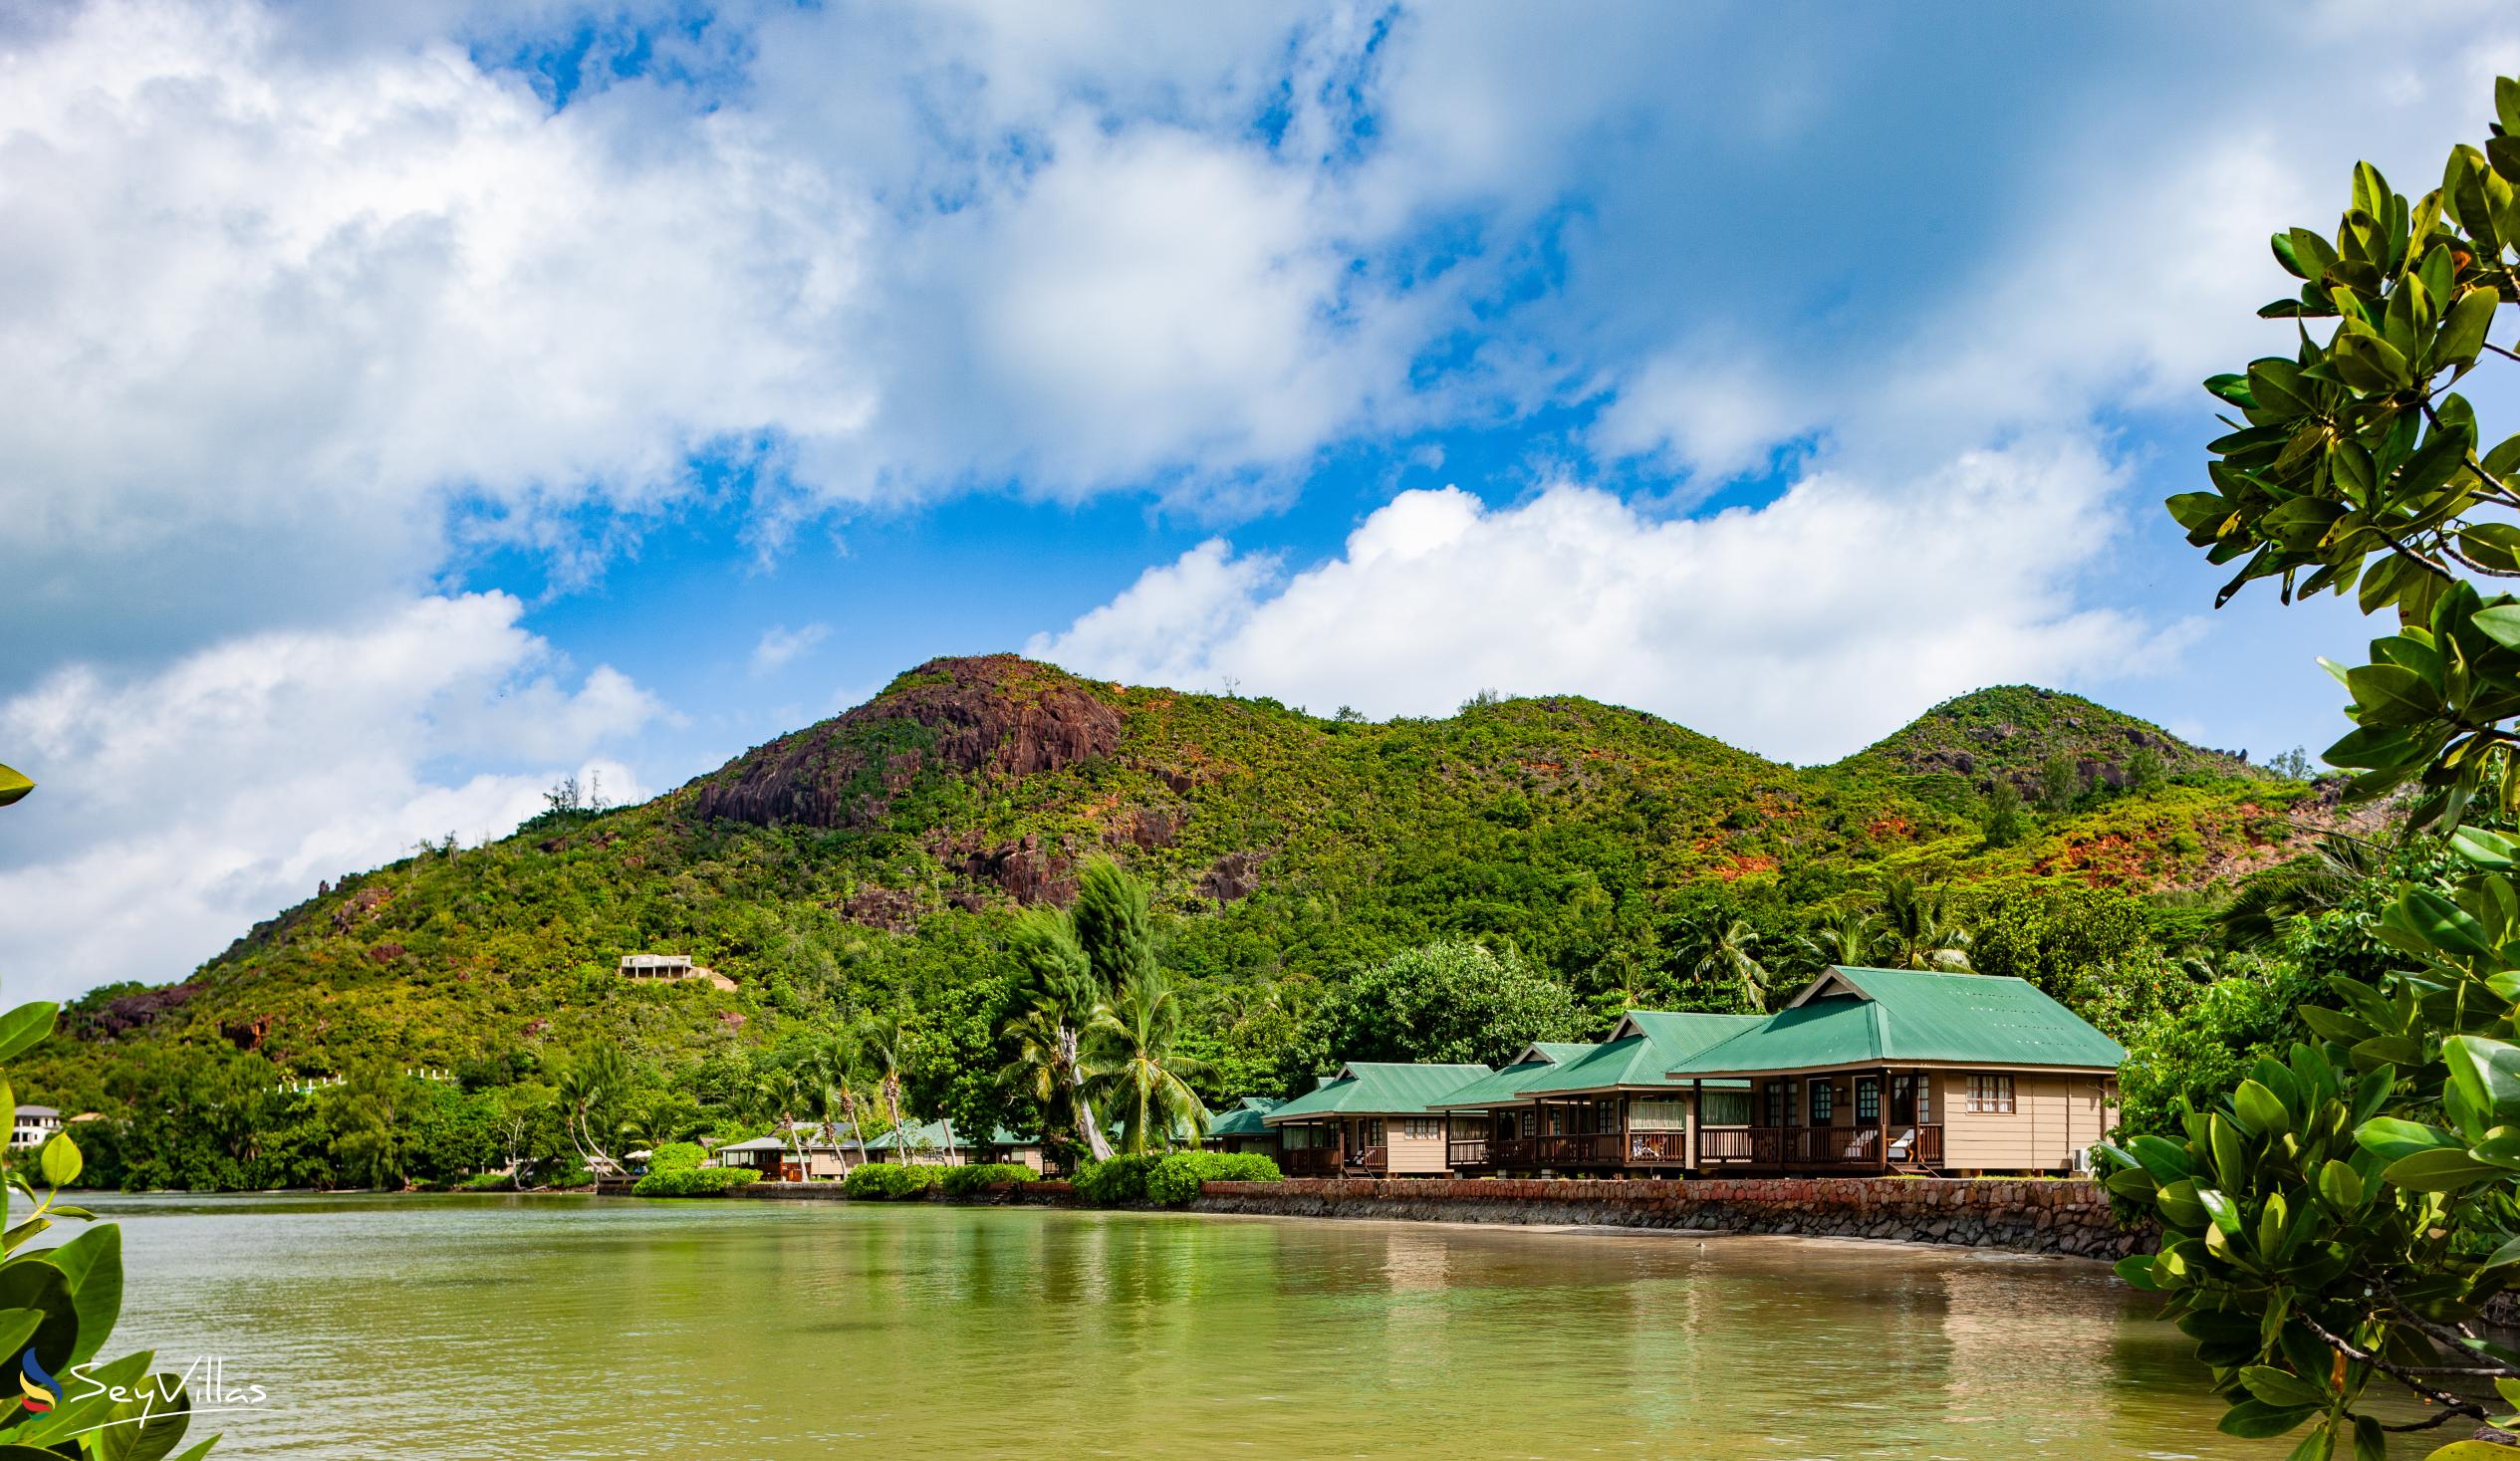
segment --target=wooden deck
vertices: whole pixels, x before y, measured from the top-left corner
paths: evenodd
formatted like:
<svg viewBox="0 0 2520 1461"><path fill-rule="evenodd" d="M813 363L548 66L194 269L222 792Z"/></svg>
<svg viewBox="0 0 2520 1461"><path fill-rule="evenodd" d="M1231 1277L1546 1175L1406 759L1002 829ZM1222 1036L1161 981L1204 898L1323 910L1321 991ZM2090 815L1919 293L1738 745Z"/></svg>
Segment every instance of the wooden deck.
<svg viewBox="0 0 2520 1461"><path fill-rule="evenodd" d="M1886 1131L1879 1127L1712 1126L1700 1128L1696 1166L1773 1172L1933 1170L1943 1163L1943 1128L1938 1124L1908 1125ZM1507 1138L1461 1138L1447 1142L1447 1163L1455 1171L1542 1171L1677 1169L1690 1164L1685 1132L1674 1130L1636 1130ZM1332 1175L1326 1166L1307 1175Z"/></svg>

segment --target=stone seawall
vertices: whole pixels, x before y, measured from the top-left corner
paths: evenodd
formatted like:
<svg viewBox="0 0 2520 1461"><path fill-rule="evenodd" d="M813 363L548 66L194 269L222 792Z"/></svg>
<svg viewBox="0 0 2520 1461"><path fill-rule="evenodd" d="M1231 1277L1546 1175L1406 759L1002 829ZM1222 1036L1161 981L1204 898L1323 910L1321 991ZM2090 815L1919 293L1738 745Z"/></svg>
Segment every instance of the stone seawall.
<svg viewBox="0 0 2520 1461"><path fill-rule="evenodd" d="M1689 1181L1457 1179L1293 1179L1274 1183L1208 1182L1192 1205L1192 1211L1310 1217L1339 1217L1540 1225L1587 1225L1897 1240L2111 1260L2147 1247L2149 1234L2119 1228L2103 1189L2091 1181L1898 1178L1698 1179Z"/></svg>

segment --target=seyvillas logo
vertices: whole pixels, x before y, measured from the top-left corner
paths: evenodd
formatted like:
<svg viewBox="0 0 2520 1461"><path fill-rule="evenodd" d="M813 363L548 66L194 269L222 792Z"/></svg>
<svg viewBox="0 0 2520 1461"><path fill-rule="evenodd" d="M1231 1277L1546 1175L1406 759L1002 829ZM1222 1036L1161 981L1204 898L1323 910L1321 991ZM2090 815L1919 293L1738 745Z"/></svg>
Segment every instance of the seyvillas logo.
<svg viewBox="0 0 2520 1461"><path fill-rule="evenodd" d="M23 1393L22 1404L27 1411L38 1414L47 1413L60 1401L60 1388L57 1380L41 1364L33 1347L29 1346L21 1355L20 1367L21 1371L20 1382Z"/></svg>

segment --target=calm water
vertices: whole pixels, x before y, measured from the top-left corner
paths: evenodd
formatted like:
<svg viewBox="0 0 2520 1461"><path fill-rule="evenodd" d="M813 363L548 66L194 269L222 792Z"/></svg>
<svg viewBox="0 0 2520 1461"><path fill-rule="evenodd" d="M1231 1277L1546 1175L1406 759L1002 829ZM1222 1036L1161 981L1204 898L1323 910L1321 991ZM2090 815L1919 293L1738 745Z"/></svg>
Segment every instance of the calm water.
<svg viewBox="0 0 2520 1461"><path fill-rule="evenodd" d="M1855 1244L1381 1224L864 1205L451 1197L428 1199L125 1199L105 1204L124 1222L135 1287L116 1348L154 1344L168 1361L221 1354L228 1385L263 1384L268 1406L222 1417L222 1457L622 1457L1312 1456L1325 1457L2049 1458L2280 1456L2285 1446L2223 1438L2180 1337L2097 1265Z"/></svg>

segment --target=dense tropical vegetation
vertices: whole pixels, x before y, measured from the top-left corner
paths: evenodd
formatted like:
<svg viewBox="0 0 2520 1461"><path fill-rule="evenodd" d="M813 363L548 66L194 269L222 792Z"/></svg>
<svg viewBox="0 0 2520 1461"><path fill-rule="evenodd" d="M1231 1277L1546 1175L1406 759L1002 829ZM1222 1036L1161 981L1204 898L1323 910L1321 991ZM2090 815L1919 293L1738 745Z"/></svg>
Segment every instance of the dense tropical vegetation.
<svg viewBox="0 0 2520 1461"><path fill-rule="evenodd" d="M1067 1161L1165 1147L1222 1100L1302 1090L1342 1058L1502 1060L1529 1040L1600 1034L1628 1007L1758 1010L1833 960L2023 971L2129 1040L2194 1001L2246 1002L2219 985L2265 961L2222 948L2215 913L2253 880L2295 878L2320 834L2353 826L2321 786L2256 769L2075 696L2017 686L1960 697L1837 766L1805 770L1766 761L1644 715L1578 699L1481 697L1444 720L1322 719L1264 700L1118 687L1002 655L924 665L858 710L780 740L647 805L604 809L566 785L516 836L477 849L435 845L393 865L333 880L175 985L108 985L74 1002L24 1089L93 1121L92 1179L135 1187L427 1186L586 1182L666 1141L920 1125L1040 1130ZM615 963L636 951L686 952L736 986L624 980ZM2221 1075L2172 1060L2165 1083Z"/></svg>
<svg viewBox="0 0 2520 1461"><path fill-rule="evenodd" d="M2457 388L2474 369L2520 357L2489 339L2503 305L2520 299L2520 80L2499 80L2486 143L2453 149L2438 188L2410 201L2366 162L2354 170L2350 205L2333 236L2298 227L2274 236L2274 255L2301 288L2260 313L2299 322L2297 351L2207 382L2241 416L2214 446L2212 489L2172 498L2169 509L2215 562L2241 562L2224 599L2256 579L2278 578L2285 596L2354 593L2366 612L2395 610L2396 632L2374 639L2368 664L2339 669L2356 726L2325 758L2357 772L2350 796L2402 807L2410 839L2393 851L2334 851L2231 920L2245 941L2287 940L2296 955L2254 994L2215 1002L2209 1027L2263 1053L2218 1072L2207 1098L2176 1096L2162 1130L2132 1133L2109 1183L2160 1222L2159 1250L2121 1265L2131 1283L2162 1292L2231 1404L2221 1428L2250 1437L2302 1432L2294 1458L2382 1457L2391 1433L2456 1426L2473 1433L2431 1452L2436 1461L2507 1456L2520 1441L2520 1354L2492 1339L2487 1318L2520 1278L2520 845L2508 829L2520 805L2520 600L2477 585L2520 577L2520 435L2488 446L2475 409ZM2392 1420L2409 1397L2429 1413Z"/></svg>

